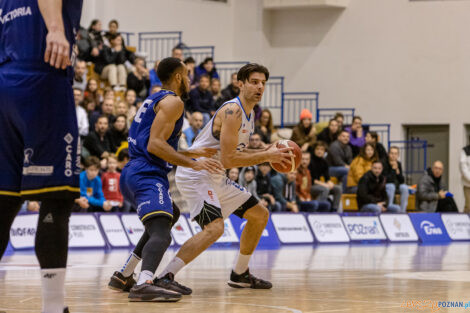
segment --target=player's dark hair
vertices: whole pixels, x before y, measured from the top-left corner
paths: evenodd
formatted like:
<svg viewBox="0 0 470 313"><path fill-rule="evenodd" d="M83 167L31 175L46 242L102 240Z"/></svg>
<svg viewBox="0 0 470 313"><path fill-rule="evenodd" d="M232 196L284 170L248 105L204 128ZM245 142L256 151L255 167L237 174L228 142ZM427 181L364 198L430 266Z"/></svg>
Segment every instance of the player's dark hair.
<svg viewBox="0 0 470 313"><path fill-rule="evenodd" d="M98 157L94 156L90 156L85 160L84 165L85 169L87 169L92 166L96 166L99 170L100 166L100 161Z"/></svg>
<svg viewBox="0 0 470 313"><path fill-rule="evenodd" d="M243 82L247 81L252 73L261 73L265 75L266 79L266 82L269 78L269 72L267 68L262 65L261 65L254 63L250 63L245 65L238 71L237 78L237 80Z"/></svg>
<svg viewBox="0 0 470 313"><path fill-rule="evenodd" d="M164 83L168 83L171 78L174 72L179 69L183 65L180 59L171 57L170 57L163 59L159 64L157 70L157 75L163 84Z"/></svg>

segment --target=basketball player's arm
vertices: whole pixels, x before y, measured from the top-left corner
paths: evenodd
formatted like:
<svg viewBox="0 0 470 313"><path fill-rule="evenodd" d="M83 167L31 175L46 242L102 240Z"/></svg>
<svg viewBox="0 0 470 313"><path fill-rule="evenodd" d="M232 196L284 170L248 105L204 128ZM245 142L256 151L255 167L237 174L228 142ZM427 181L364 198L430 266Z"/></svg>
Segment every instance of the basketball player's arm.
<svg viewBox="0 0 470 313"><path fill-rule="evenodd" d="M42 16L45 22L48 32L46 39L46 48L44 57L44 61L54 67L64 69L71 64L69 55L70 51L70 46L65 36L63 19L62 18L62 0L38 0L38 5Z"/></svg>
<svg viewBox="0 0 470 313"><path fill-rule="evenodd" d="M167 141L170 137L174 129L175 124L183 112L184 105L180 98L170 96L160 101L156 115L151 127L149 141L147 147L148 152L173 165L188 167L197 170L207 170L214 173L217 169L222 170L220 163L218 161L211 159L196 161L185 155L176 151L173 147L169 145Z"/></svg>
<svg viewBox="0 0 470 313"><path fill-rule="evenodd" d="M238 104L233 103L227 105L218 112L219 118L221 119L220 140L221 162L224 168L243 167L255 165L266 162L277 162L290 165L290 156L289 152L291 148L278 149L273 146L268 149L250 153L237 150L238 142L238 134L242 121L242 112Z"/></svg>

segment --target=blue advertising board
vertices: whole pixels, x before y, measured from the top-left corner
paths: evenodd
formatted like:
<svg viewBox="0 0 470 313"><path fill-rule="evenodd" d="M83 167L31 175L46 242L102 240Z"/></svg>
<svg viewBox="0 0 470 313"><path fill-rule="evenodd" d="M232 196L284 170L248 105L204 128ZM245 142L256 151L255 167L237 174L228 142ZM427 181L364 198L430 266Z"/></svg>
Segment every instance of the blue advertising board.
<svg viewBox="0 0 470 313"><path fill-rule="evenodd" d="M260 239L258 246L260 248L275 249L280 247L280 242L277 235L270 217L268 223ZM242 232L245 226L247 221L238 217L234 215L230 215L230 219L237 234L240 239Z"/></svg>
<svg viewBox="0 0 470 313"><path fill-rule="evenodd" d="M409 216L417 233L422 243L429 243L433 244L438 243L448 243L452 240L449 236L443 223L439 213L410 213Z"/></svg>

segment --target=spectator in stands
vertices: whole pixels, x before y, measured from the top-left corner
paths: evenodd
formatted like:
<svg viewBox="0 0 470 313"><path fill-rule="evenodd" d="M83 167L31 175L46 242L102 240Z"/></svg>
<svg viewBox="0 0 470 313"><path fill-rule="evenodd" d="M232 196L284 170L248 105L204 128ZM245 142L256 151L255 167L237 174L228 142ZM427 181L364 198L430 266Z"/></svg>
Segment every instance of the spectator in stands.
<svg viewBox="0 0 470 313"><path fill-rule="evenodd" d="M200 76L199 83L198 87L190 91L189 95L189 99L187 103L187 109L190 113L195 112L201 112L203 115L203 125L206 125L215 111L212 95L209 89L210 85L210 79L207 74Z"/></svg>
<svg viewBox="0 0 470 313"><path fill-rule="evenodd" d="M124 143L127 143L128 133L127 120L127 116L123 114L119 115L117 115L115 120L109 132L110 133L111 145L111 152L116 152L120 146Z"/></svg>
<svg viewBox="0 0 470 313"><path fill-rule="evenodd" d="M101 102L101 97L98 90L98 84L96 80L94 79L90 79L87 84L84 95L87 102L92 102L96 104L94 105L99 105Z"/></svg>
<svg viewBox="0 0 470 313"><path fill-rule="evenodd" d="M254 133L250 136L249 141L248 149L263 149L265 146L266 145L262 142L261 137L258 133Z"/></svg>
<svg viewBox="0 0 470 313"><path fill-rule="evenodd" d="M137 106L136 105L136 97L137 99L136 93L135 91L131 89L127 89L124 95L124 99L126 102L129 108Z"/></svg>
<svg viewBox="0 0 470 313"><path fill-rule="evenodd" d="M230 180L237 183L239 182L239 173L240 173L239 169L235 167L227 170L227 175Z"/></svg>
<svg viewBox="0 0 470 313"><path fill-rule="evenodd" d="M172 53L171 57L177 58L181 60L182 62L183 60L183 50L177 46L172 49Z"/></svg>
<svg viewBox="0 0 470 313"><path fill-rule="evenodd" d="M386 177L382 174L383 168L383 164L378 160L374 160L371 170L364 174L364 176L360 179L357 192L357 201L360 211L367 212L381 213L386 211L389 212L400 212L400 208L398 205L392 204L387 205L388 202L386 188Z"/></svg>
<svg viewBox="0 0 470 313"><path fill-rule="evenodd" d="M124 90L126 84L127 72L125 65L124 65L127 60L126 53L122 45L122 39L120 35L113 35L110 42L112 47L103 46L101 50L98 58L95 64L95 72L99 74L102 79L107 79L112 88L116 90Z"/></svg>
<svg viewBox="0 0 470 313"><path fill-rule="evenodd" d="M362 118L359 116L354 116L353 119L352 124L350 127L344 128L349 132L350 136L350 141L349 143L351 146L353 154L354 157L358 155L360 151L360 150L364 145L366 141L365 140L365 133L362 126Z"/></svg>
<svg viewBox="0 0 470 313"><path fill-rule="evenodd" d="M157 86L162 86L162 84L157 74L157 69L160 62L158 59L154 64L154 68L149 71L149 75L150 83L151 88L156 85Z"/></svg>
<svg viewBox="0 0 470 313"><path fill-rule="evenodd" d="M338 112L337 112L333 118L334 119L337 121L338 125L338 131L341 131L343 129L344 121L344 115L342 113Z"/></svg>
<svg viewBox="0 0 470 313"><path fill-rule="evenodd" d="M87 61L92 61L91 50L92 50L91 39L87 29L86 29L81 26L80 26L78 31L77 34L77 38L76 42L78 50L78 58ZM96 51L97 51L99 55L99 52L98 48Z"/></svg>
<svg viewBox="0 0 470 313"><path fill-rule="evenodd" d="M190 81L190 88L193 89L197 86L195 76L195 67L196 63L194 59L195 58L189 57L184 60L184 62L188 69L188 73Z"/></svg>
<svg viewBox="0 0 470 313"><path fill-rule="evenodd" d="M347 181L346 178L348 174L349 169L349 165L352 161L352 151L349 145L349 132L342 130L339 135L337 140L332 143L329 148L327 158L328 164L330 165L329 170L330 176L336 177L342 182L343 186L343 191L346 191L346 185Z"/></svg>
<svg viewBox="0 0 470 313"><path fill-rule="evenodd" d="M220 103L220 104L217 108L222 104L221 85L220 80L217 78L212 78L211 81L210 86L210 90L212 94L214 103Z"/></svg>
<svg viewBox="0 0 470 313"><path fill-rule="evenodd" d="M105 39L109 40L108 41L109 44L113 35L120 35L119 31L118 33L119 24L117 20L113 19L114 20L109 21L108 26L108 30L104 35Z"/></svg>
<svg viewBox="0 0 470 313"><path fill-rule="evenodd" d="M271 136L275 131L274 127L273 126L272 115L269 109L263 109L262 112L260 119L255 123L255 133L259 134L261 137L261 141L266 144L270 144L271 142Z"/></svg>
<svg viewBox="0 0 470 313"><path fill-rule="evenodd" d="M121 115L125 115L127 118L128 110L128 106L126 102L124 101L119 101L115 106L114 111L114 115L116 116Z"/></svg>
<svg viewBox="0 0 470 313"><path fill-rule="evenodd" d="M208 57L204 59L204 60L199 66L195 68L195 78L198 82L201 76L207 74L211 80L213 78L218 78L219 80L219 76L216 69L212 58Z"/></svg>
<svg viewBox="0 0 470 313"><path fill-rule="evenodd" d="M470 145L468 145L462 149L460 153L460 170L462 177L462 181L464 190L465 204L464 212L468 214L469 212L470 214Z"/></svg>
<svg viewBox="0 0 470 313"><path fill-rule="evenodd" d="M82 108L83 96L83 91L80 89L74 86L73 91L75 104L77 119L78 128L79 134L82 139L88 135L89 129L89 123L87 113L83 107Z"/></svg>
<svg viewBox="0 0 470 313"><path fill-rule="evenodd" d="M272 211L280 211L281 207L281 204L275 200L273 187L271 177L271 167L269 163L263 163L258 166L258 171L256 175L257 193L259 198L265 200L268 205L266 206Z"/></svg>
<svg viewBox="0 0 470 313"><path fill-rule="evenodd" d="M324 128L317 136L317 140L322 141L328 145L328 146L337 139L338 136L340 131L338 121L334 119L330 119L329 122L328 127Z"/></svg>
<svg viewBox="0 0 470 313"><path fill-rule="evenodd" d="M103 42L102 31L102 25L100 20L94 19L90 24L89 28L88 29L88 36L90 43L91 49L90 53L91 61L92 61L98 57L100 53L100 50L102 50L104 41Z"/></svg>
<svg viewBox="0 0 470 313"><path fill-rule="evenodd" d="M109 87L107 87L104 89L103 100L100 102L102 102L107 99L112 99L114 102L116 98L115 93L113 89Z"/></svg>
<svg viewBox="0 0 470 313"><path fill-rule="evenodd" d="M112 142L111 137L108 131L109 127L108 121L108 117L105 115L101 115L97 120L95 124L95 130L89 133L84 142L84 146L92 156L95 156L101 158L106 158L112 150Z"/></svg>
<svg viewBox="0 0 470 313"><path fill-rule="evenodd" d="M399 148L393 145L390 149L388 156L388 160L385 161L383 173L387 180L386 189L388 197L388 205L394 204L395 195L398 190L399 192L401 201L400 202L401 213L406 213L408 203L408 199L409 195L408 187L405 183L405 179L403 175L401 163L398 161L399 155Z"/></svg>
<svg viewBox="0 0 470 313"><path fill-rule="evenodd" d="M255 167L251 166L249 166L244 169L242 177L240 177L240 186L244 187L249 192L257 199L259 199L259 197L257 193L257 183L255 179L256 171Z"/></svg>
<svg viewBox="0 0 470 313"><path fill-rule="evenodd" d="M327 162L324 157L327 147L326 143L317 140L313 147L313 155L307 152L303 152L302 157L301 165L299 168L307 166L310 172L312 185L310 191L314 199L321 201L327 201L330 194L333 196L332 210L338 212L340 207L340 202L342 193L342 189L340 186L336 185L330 180L329 167Z"/></svg>
<svg viewBox="0 0 470 313"><path fill-rule="evenodd" d="M387 152L385 148L381 142L379 142L379 140L377 132L373 131L372 132L368 132L365 137L366 143L370 143L374 146L376 150L378 155L378 159L382 161L384 165L387 163L388 157Z"/></svg>
<svg viewBox="0 0 470 313"><path fill-rule="evenodd" d="M73 88L78 88L82 90L83 91L85 91L87 84L87 71L86 62L82 60L77 60L74 67L74 71Z"/></svg>
<svg viewBox="0 0 470 313"><path fill-rule="evenodd" d="M312 113L307 109L302 109L300 116L300 122L293 129L291 140L297 143L297 144L301 149L302 151L306 151L313 146L316 140L315 129L314 125L312 122Z"/></svg>
<svg viewBox="0 0 470 313"><path fill-rule="evenodd" d="M115 119L114 112L114 106L115 100L111 97L106 97L103 102L101 106L101 112L96 112L91 115L89 119L90 126L95 124L98 118L103 115L107 117L110 124L114 123Z"/></svg>
<svg viewBox="0 0 470 313"><path fill-rule="evenodd" d="M110 203L112 207L111 211L116 212L127 212L130 210L130 206L124 207L124 200L120 190L119 182L121 173L117 172L118 164L117 158L114 154L110 154L107 159L107 171L102 174L102 186L104 197Z"/></svg>
<svg viewBox="0 0 470 313"><path fill-rule="evenodd" d="M137 57L134 64L134 69L127 77L127 85L128 89L132 89L136 92L137 96L143 99L146 98L149 92L150 85L149 72L145 65L145 61L143 58Z"/></svg>
<svg viewBox="0 0 470 313"><path fill-rule="evenodd" d="M80 198L75 200L75 201L81 208L90 212L105 211L107 212L111 210L112 206L110 202L106 200L103 194L101 178L98 175L100 168L100 161L97 157L91 156L85 162L85 170L80 175Z"/></svg>
<svg viewBox="0 0 470 313"><path fill-rule="evenodd" d="M225 102L237 97L238 96L240 91L239 88L238 84L237 73L233 73L231 76L231 82L226 88L222 90L222 96L223 102Z"/></svg>
<svg viewBox="0 0 470 313"><path fill-rule="evenodd" d="M202 129L203 121L203 115L199 112L193 112L191 115L189 123L190 123L190 127L186 128L183 132L187 145L187 147L191 147L194 140L201 130Z"/></svg>
<svg viewBox="0 0 470 313"><path fill-rule="evenodd" d="M356 193L358 184L363 175L370 170L374 161L378 160L377 153L374 146L368 142L362 147L358 156L354 158L350 165L350 166L347 178L347 193Z"/></svg>

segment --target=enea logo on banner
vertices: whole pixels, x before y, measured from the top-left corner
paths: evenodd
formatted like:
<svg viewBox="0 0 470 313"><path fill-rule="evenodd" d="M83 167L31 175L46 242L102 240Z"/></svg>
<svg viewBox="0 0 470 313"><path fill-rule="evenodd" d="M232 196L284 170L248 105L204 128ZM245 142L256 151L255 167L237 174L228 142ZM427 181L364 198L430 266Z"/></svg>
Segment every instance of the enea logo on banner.
<svg viewBox="0 0 470 313"><path fill-rule="evenodd" d="M121 216L121 220L124 226L124 228L129 239L132 245L136 246L141 237L144 232L144 227L138 216L135 214L126 214Z"/></svg>
<svg viewBox="0 0 470 313"><path fill-rule="evenodd" d="M97 221L93 215L72 214L69 224L69 247L73 248L82 247L84 248L89 247L104 247L105 243L104 239L99 229Z"/></svg>
<svg viewBox="0 0 470 313"><path fill-rule="evenodd" d="M269 219L266 227L263 231L262 235L258 244L258 247L263 248L275 248L280 246L280 243L273 225L271 220ZM235 230L237 234L240 239L244 228L246 225L247 221L238 217L239 216L231 215L230 219Z"/></svg>
<svg viewBox="0 0 470 313"><path fill-rule="evenodd" d="M443 224L439 213L410 213L409 216L420 238L423 243L443 243L450 242L450 238Z"/></svg>
<svg viewBox="0 0 470 313"><path fill-rule="evenodd" d="M470 217L466 214L441 214L441 217L449 236L453 240L470 240Z"/></svg>
<svg viewBox="0 0 470 313"><path fill-rule="evenodd" d="M229 218L227 218L224 222L224 232L222 236L215 242L217 243L238 243L239 241L238 237L231 222ZM191 221L190 224L192 230L194 234L198 233L202 230L200 226L194 221Z"/></svg>
<svg viewBox="0 0 470 313"><path fill-rule="evenodd" d="M379 220L378 216L343 216L342 218L347 230L351 240L383 240L387 239Z"/></svg>
<svg viewBox="0 0 470 313"><path fill-rule="evenodd" d="M410 218L405 214L381 214L380 219L387 235L390 241L404 242L402 241L418 241L418 236L415 231L411 222Z"/></svg>
<svg viewBox="0 0 470 313"><path fill-rule="evenodd" d="M10 241L14 249L26 249L34 247L38 218L38 214L27 214L25 215L18 215L15 219L11 227L10 232Z"/></svg>
<svg viewBox="0 0 470 313"><path fill-rule="evenodd" d="M113 247L126 247L130 245L130 243L127 237L120 221L119 216L112 214L106 213L100 215L99 218L100 223L107 238L109 243Z"/></svg>
<svg viewBox="0 0 470 313"><path fill-rule="evenodd" d="M173 227L171 231L175 241L177 245L183 245L188 239L192 237L192 234L186 218L185 216L181 215L180 216L177 222Z"/></svg>
<svg viewBox="0 0 470 313"><path fill-rule="evenodd" d="M275 229L278 235L279 239L282 243L313 243L314 239L312 234L309 228L306 220L304 214L272 214L271 217Z"/></svg>
<svg viewBox="0 0 470 313"><path fill-rule="evenodd" d="M308 220L316 238L317 238L319 242L349 242L350 240L339 215L333 214L311 214L308 216Z"/></svg>

